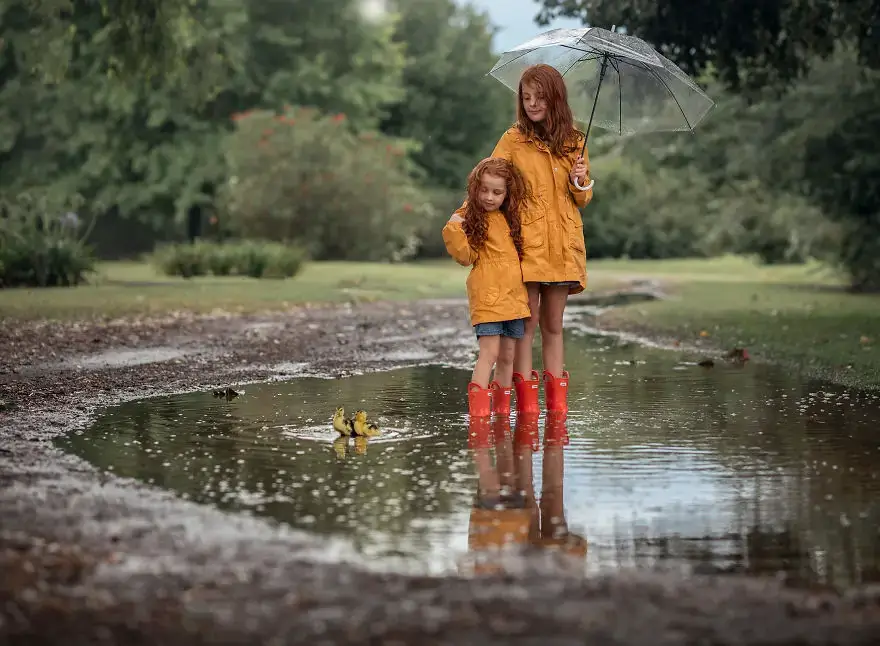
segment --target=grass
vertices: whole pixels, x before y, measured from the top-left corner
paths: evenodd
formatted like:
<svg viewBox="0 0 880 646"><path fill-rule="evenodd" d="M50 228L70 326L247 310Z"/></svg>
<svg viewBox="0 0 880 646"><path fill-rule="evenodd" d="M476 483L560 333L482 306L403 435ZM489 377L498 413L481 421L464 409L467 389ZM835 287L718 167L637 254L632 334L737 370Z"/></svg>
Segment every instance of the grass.
<svg viewBox="0 0 880 646"><path fill-rule="evenodd" d="M429 298L465 297L464 284L468 271L449 260L404 264L325 262L307 263L297 277L285 280L238 277L202 277L187 279L164 276L148 264L140 262L109 262L100 264L97 274L89 284L73 288L21 289L0 289L0 319L28 321L45 319L75 320L136 315L161 315L176 311L209 312L218 310L243 313L283 309L297 304L328 302L359 302L379 300L406 301Z"/></svg>
<svg viewBox="0 0 880 646"><path fill-rule="evenodd" d="M802 266L761 267L739 258L723 258L709 261L629 262L602 263L602 269L659 279L668 285L673 297L669 300L628 305L607 313L602 324L679 340L683 343L706 342L721 348L744 347L757 357L802 368L818 376L853 385L880 387L880 331L876 325L880 308L880 296L846 293L843 278L818 265Z"/></svg>
<svg viewBox="0 0 880 646"><path fill-rule="evenodd" d="M801 366L837 381L880 386L880 334L876 322L880 309L880 297L845 293L843 278L821 265L759 266L744 258L726 257L708 260L628 261L590 261L589 292L609 289L629 278L654 278L669 286L673 299L620 307L604 315L603 323L644 333L679 339L685 343L701 340L723 348L746 347L754 356ZM0 290L0 319L25 321L43 319L75 320L136 315L160 315L176 311L210 312L217 310L243 313L284 308L305 303L463 297L467 270L447 261L404 264L323 262L307 264L297 277L287 280L204 277L187 280L162 276L149 265L138 262L102 263L93 283L75 288Z"/></svg>

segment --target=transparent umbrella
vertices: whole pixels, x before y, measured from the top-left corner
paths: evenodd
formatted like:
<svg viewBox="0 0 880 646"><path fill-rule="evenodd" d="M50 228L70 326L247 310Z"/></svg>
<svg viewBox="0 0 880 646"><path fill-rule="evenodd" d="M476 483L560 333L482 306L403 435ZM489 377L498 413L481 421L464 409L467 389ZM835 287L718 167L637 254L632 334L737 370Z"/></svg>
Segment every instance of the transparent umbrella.
<svg viewBox="0 0 880 646"><path fill-rule="evenodd" d="M569 94L569 102L577 119L588 123L587 136L593 125L625 135L644 132L693 130L715 104L686 73L639 38L596 27L575 29L553 29L504 53L489 73L513 91L517 91L520 78L525 69L539 63L551 65L563 75Z"/></svg>

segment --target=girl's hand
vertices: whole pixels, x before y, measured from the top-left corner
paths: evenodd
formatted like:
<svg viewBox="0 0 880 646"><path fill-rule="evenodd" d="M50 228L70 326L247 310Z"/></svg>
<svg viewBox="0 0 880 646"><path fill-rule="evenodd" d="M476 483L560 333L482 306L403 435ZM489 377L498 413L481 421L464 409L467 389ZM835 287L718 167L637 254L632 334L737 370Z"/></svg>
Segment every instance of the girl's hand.
<svg viewBox="0 0 880 646"><path fill-rule="evenodd" d="M587 167L583 157L579 155L576 160L570 174L571 183L578 183L583 185L587 175Z"/></svg>

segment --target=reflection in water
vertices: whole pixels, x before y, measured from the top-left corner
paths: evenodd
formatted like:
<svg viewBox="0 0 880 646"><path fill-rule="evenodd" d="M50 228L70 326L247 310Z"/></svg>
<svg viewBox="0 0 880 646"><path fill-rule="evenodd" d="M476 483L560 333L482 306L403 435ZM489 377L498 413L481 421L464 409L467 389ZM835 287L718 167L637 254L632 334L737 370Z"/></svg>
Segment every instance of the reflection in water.
<svg viewBox="0 0 880 646"><path fill-rule="evenodd" d="M583 567L587 551L587 539L570 531L566 520L564 504L564 470L563 449L569 442L565 416L548 415L545 421L544 446L540 502L536 497L533 473L535 455L539 445L539 416L527 414L517 417L515 431L511 435L509 419L474 418L469 421L469 443L478 478L478 489L471 512L468 534L469 560L465 561L465 572L484 574L504 570L504 558L514 552L533 556L536 551L547 551L571 560L574 568Z"/></svg>
<svg viewBox="0 0 880 646"><path fill-rule="evenodd" d="M876 396L802 381L784 371L767 366L718 364L712 369L680 365L681 355L582 336L567 339L572 379L568 419L522 419L469 428L462 394L466 371L428 366L335 380L307 379L252 385L230 401L205 392L133 402L108 410L91 430L60 440L63 446L102 468L171 489L190 499L232 510L248 510L314 533L351 540L366 567L434 573L493 569L491 553L504 550L565 559L589 571L686 563L700 569L753 574L786 573L794 582L841 585L880 580L880 448L880 404ZM383 429L379 438L339 441L329 422L337 406L365 410Z"/></svg>

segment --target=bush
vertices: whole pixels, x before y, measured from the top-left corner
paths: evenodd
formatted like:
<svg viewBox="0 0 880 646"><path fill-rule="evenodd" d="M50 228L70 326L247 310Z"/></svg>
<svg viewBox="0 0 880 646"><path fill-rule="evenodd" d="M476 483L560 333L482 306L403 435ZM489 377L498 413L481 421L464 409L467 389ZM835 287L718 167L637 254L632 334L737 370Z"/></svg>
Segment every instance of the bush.
<svg viewBox="0 0 880 646"><path fill-rule="evenodd" d="M271 277L286 278L295 276L303 266L306 255L301 247L270 242L252 241L217 243L200 241L193 244L179 243L162 246L153 253L152 260L155 266L166 275L188 278L205 275L209 273L218 276L236 275L257 278Z"/></svg>
<svg viewBox="0 0 880 646"><path fill-rule="evenodd" d="M34 287L75 286L85 281L86 275L94 270L94 258L91 251L79 238L80 223L79 217L71 213L60 215L49 215L57 212L62 214L62 209L56 209L45 203L32 201L28 196L22 196L13 204L0 204L0 287L29 286Z"/></svg>
<svg viewBox="0 0 880 646"><path fill-rule="evenodd" d="M705 200L700 201L706 194L703 178L695 173L679 172L661 168L646 169L638 163L615 156L609 156L591 161L596 187L594 198L584 211L584 227L586 244L591 258L626 257L638 259L705 256L702 245L706 224Z"/></svg>
<svg viewBox="0 0 880 646"><path fill-rule="evenodd" d="M223 205L229 224L238 236L297 243L306 248L310 256L319 259L368 260L403 260L416 251L418 227L432 214L432 204L415 185L410 175L407 142L373 133L354 134L348 129L343 114L327 118L310 109L296 109L279 116L268 112L254 112L236 116L237 127L226 143L230 178L223 192Z"/></svg>

